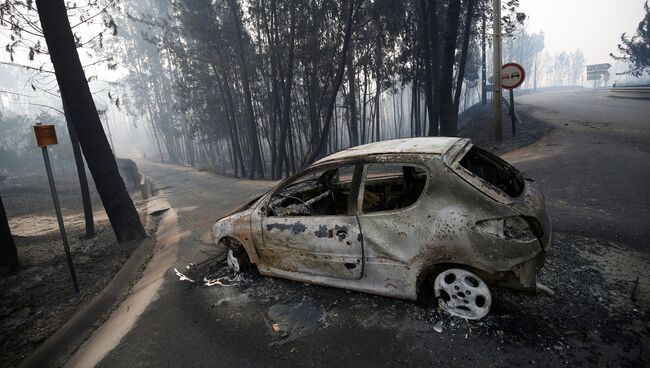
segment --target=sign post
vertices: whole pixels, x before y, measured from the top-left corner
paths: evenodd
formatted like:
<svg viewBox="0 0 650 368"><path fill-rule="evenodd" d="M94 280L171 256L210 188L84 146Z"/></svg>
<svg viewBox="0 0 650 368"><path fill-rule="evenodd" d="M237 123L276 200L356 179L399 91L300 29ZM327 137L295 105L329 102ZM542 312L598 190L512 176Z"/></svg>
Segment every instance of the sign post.
<svg viewBox="0 0 650 368"><path fill-rule="evenodd" d="M525 70L521 65L514 63L503 64L501 74L502 75L501 84L502 88L509 90L510 104L510 109L512 132L513 136L516 136L516 125L514 97L513 90L518 87L524 82L525 76Z"/></svg>
<svg viewBox="0 0 650 368"><path fill-rule="evenodd" d="M54 125L44 125L40 124L33 126L37 144L42 150L46 170L51 191L56 214L65 252L70 274L75 292L79 294L79 287L73 263L66 233L60 208L59 202L52 171L47 146L58 144Z"/></svg>
<svg viewBox="0 0 650 368"><path fill-rule="evenodd" d="M516 137L516 125L514 107L514 102L513 89L509 89L510 109L509 114L510 112L511 119L512 135Z"/></svg>

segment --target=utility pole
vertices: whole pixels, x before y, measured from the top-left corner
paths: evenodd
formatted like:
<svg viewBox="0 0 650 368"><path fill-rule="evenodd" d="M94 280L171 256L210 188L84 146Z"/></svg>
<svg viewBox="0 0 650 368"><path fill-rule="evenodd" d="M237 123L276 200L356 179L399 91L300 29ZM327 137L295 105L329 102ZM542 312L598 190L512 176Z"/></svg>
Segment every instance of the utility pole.
<svg viewBox="0 0 650 368"><path fill-rule="evenodd" d="M501 113L502 103L501 72L502 65L501 56L501 0L493 0L493 29L494 33L493 38L493 95L494 113L493 132L493 138L496 143L501 143L502 141Z"/></svg>
<svg viewBox="0 0 650 368"><path fill-rule="evenodd" d="M481 102L484 106L487 100L486 81L486 26L486 22L485 9L483 9L482 20L482 55L481 72L482 76L481 85Z"/></svg>
<svg viewBox="0 0 650 368"><path fill-rule="evenodd" d="M534 68L534 90L536 93L537 87L537 57L539 53L538 51L535 55Z"/></svg>

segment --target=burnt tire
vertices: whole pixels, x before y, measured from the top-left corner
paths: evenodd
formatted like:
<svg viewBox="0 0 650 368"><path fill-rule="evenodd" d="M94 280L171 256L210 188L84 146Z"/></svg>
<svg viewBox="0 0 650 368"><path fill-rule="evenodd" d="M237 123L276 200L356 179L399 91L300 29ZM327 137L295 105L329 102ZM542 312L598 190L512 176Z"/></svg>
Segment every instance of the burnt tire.
<svg viewBox="0 0 650 368"><path fill-rule="evenodd" d="M240 273L245 273L251 270L251 263L245 251L241 246L236 246L238 247L229 248L227 254L226 261L227 259L227 264L230 270L237 274Z"/></svg>

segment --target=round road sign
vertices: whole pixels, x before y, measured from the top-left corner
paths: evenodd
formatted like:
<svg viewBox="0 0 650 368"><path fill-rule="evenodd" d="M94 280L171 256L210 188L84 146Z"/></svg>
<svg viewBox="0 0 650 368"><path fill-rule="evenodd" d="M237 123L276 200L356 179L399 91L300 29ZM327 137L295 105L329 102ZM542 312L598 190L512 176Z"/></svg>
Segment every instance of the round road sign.
<svg viewBox="0 0 650 368"><path fill-rule="evenodd" d="M519 87L523 82L525 78L525 72L522 66L518 64L514 63L503 64L501 74L502 80L501 84L502 88L509 89L513 89Z"/></svg>

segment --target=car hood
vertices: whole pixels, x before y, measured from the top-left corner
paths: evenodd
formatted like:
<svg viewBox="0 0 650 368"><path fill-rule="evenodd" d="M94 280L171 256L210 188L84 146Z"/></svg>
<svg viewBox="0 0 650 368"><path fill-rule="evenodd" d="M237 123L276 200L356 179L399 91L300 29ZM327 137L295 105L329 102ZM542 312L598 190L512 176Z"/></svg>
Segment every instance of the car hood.
<svg viewBox="0 0 650 368"><path fill-rule="evenodd" d="M266 193L265 193L249 201L244 204L229 211L224 215L220 218L219 217L218 221L225 218L238 213L248 210L252 209L257 203L260 199L266 195Z"/></svg>

